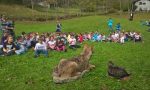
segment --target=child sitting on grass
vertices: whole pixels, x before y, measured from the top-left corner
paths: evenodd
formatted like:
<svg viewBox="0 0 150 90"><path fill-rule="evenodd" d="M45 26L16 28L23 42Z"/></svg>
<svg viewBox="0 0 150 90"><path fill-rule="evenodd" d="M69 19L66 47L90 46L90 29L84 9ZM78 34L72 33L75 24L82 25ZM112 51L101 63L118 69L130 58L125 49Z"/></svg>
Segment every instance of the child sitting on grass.
<svg viewBox="0 0 150 90"><path fill-rule="evenodd" d="M99 34L97 33L99 32L96 32L93 34L92 41L96 42L94 41L98 41L97 38Z"/></svg>
<svg viewBox="0 0 150 90"><path fill-rule="evenodd" d="M125 40L125 36L124 33L121 33L120 36L120 43L123 44L124 44Z"/></svg>
<svg viewBox="0 0 150 90"><path fill-rule="evenodd" d="M48 53L47 46L45 42L44 43L41 37L40 37L38 41L38 44L37 42L34 49L35 51L35 55L34 56L35 58L39 56L40 54L44 54L47 58L48 57Z"/></svg>
<svg viewBox="0 0 150 90"><path fill-rule="evenodd" d="M58 51L62 51L66 52L67 50L65 46L64 41L60 39L57 39L56 44L56 50Z"/></svg>
<svg viewBox="0 0 150 90"><path fill-rule="evenodd" d="M56 41L53 36L51 36L49 41L48 42L48 48L51 50L55 50L56 45Z"/></svg>
<svg viewBox="0 0 150 90"><path fill-rule="evenodd" d="M25 53L27 50L26 45L26 41L24 41L23 37L19 37L17 40L17 44L19 47L19 49L14 52L18 55Z"/></svg>
<svg viewBox="0 0 150 90"><path fill-rule="evenodd" d="M81 46L77 45L77 41L73 35L72 35L68 42L69 42L69 48L72 49L81 48L79 47Z"/></svg>
<svg viewBox="0 0 150 90"><path fill-rule="evenodd" d="M134 39L135 32L129 32L129 36L131 40L135 40Z"/></svg>
<svg viewBox="0 0 150 90"><path fill-rule="evenodd" d="M83 42L83 35L80 33L78 36L78 42L81 43Z"/></svg>
<svg viewBox="0 0 150 90"><path fill-rule="evenodd" d="M134 41L137 42L143 41L142 40L140 33L135 33L134 37Z"/></svg>
<svg viewBox="0 0 150 90"><path fill-rule="evenodd" d="M7 38L7 42L4 43L3 47L3 51L4 55L9 56L14 55L16 50L16 46L13 41L14 41L12 36L8 36Z"/></svg>
<svg viewBox="0 0 150 90"><path fill-rule="evenodd" d="M106 42L106 37L103 33L102 36L102 41Z"/></svg>

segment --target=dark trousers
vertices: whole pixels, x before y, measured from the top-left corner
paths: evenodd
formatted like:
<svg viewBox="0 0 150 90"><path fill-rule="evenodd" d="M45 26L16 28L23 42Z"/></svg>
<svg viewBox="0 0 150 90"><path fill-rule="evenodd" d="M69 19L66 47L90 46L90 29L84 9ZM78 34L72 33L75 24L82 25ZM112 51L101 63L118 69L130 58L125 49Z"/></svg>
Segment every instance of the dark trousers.
<svg viewBox="0 0 150 90"><path fill-rule="evenodd" d="M10 56L15 54L15 52L16 51L12 50L6 53L3 53L7 56Z"/></svg>
<svg viewBox="0 0 150 90"><path fill-rule="evenodd" d="M80 48L80 46L78 45L70 45L69 48L72 49Z"/></svg>
<svg viewBox="0 0 150 90"><path fill-rule="evenodd" d="M38 55L43 54L47 57L48 55L48 51L46 50L35 50L35 56L40 56Z"/></svg>

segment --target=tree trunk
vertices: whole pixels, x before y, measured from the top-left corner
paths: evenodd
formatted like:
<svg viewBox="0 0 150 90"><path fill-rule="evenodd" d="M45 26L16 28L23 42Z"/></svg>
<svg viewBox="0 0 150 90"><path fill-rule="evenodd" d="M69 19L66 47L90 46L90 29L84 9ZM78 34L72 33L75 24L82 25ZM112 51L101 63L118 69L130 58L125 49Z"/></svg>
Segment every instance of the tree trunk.
<svg viewBox="0 0 150 90"><path fill-rule="evenodd" d="M105 13L107 13L108 9L107 11L107 0L105 0L106 4L105 5L105 9L106 9Z"/></svg>
<svg viewBox="0 0 150 90"><path fill-rule="evenodd" d="M120 0L120 13L122 10L122 1Z"/></svg>
<svg viewBox="0 0 150 90"><path fill-rule="evenodd" d="M105 14L105 6L106 8L105 4L105 0L103 0L103 11Z"/></svg>
<svg viewBox="0 0 150 90"><path fill-rule="evenodd" d="M33 0L31 0L31 5L33 11L34 8L34 4Z"/></svg>

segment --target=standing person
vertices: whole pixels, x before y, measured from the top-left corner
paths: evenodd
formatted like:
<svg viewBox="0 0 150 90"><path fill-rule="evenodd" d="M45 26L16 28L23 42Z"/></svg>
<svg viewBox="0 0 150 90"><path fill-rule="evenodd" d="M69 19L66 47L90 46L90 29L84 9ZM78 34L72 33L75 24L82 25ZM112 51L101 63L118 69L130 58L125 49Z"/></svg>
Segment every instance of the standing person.
<svg viewBox="0 0 150 90"><path fill-rule="evenodd" d="M7 31L13 38L15 41L15 35L14 28L15 22L13 21L8 21L7 24L6 29Z"/></svg>
<svg viewBox="0 0 150 90"><path fill-rule="evenodd" d="M116 26L116 29L119 33L121 30L121 26L119 22Z"/></svg>
<svg viewBox="0 0 150 90"><path fill-rule="evenodd" d="M131 11L129 20L132 21L133 21L133 17L134 15L133 11Z"/></svg>
<svg viewBox="0 0 150 90"><path fill-rule="evenodd" d="M0 21L0 37L2 33L2 16L1 14Z"/></svg>
<svg viewBox="0 0 150 90"><path fill-rule="evenodd" d="M113 32L113 21L110 17L108 21L108 26L110 31Z"/></svg>
<svg viewBox="0 0 150 90"><path fill-rule="evenodd" d="M1 15L0 20L0 31L1 35L2 35L6 27L6 23L5 16L3 15Z"/></svg>
<svg viewBox="0 0 150 90"><path fill-rule="evenodd" d="M6 32L4 32L1 38L1 43L0 44L4 45L5 42L7 42L8 33Z"/></svg>
<svg viewBox="0 0 150 90"><path fill-rule="evenodd" d="M63 25L59 22L61 21L57 21L56 32L61 32L62 26Z"/></svg>

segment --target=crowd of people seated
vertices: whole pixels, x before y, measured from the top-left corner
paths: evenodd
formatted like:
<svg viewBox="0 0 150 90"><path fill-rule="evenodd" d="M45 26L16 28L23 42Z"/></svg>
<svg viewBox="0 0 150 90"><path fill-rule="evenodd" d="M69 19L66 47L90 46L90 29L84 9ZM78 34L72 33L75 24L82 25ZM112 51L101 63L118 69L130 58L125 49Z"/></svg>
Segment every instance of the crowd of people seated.
<svg viewBox="0 0 150 90"><path fill-rule="evenodd" d="M3 35L1 39L1 47L2 49L1 54L4 55L10 55L15 54L15 53L19 55L20 54L25 53L28 49L33 48L34 48L34 53L36 58L37 56L38 58L39 54L44 54L47 58L48 54L48 51L54 51L52 50L59 51L67 52L67 48L75 50L78 48L80 48L80 43L81 45L84 41L101 42L112 42L124 44L125 42L130 41L138 42L142 41L142 37L140 33L136 32L117 32L117 31L112 33L108 35L107 36L96 31L97 32L84 33L80 34L72 33L54 33L56 32L50 33L46 33L38 34L40 33L36 32L37 33L33 32L28 33L22 32L23 33L19 36L15 38L17 39L14 41L13 37L6 32Z"/></svg>
<svg viewBox="0 0 150 90"><path fill-rule="evenodd" d="M93 32L77 33L70 32L66 33L62 33L59 26L59 28L58 29L58 25L62 26L60 25L62 24L58 23L56 32L45 32L47 33L29 32L31 33L22 32L20 36L15 37L14 30L14 22L9 20L5 19L5 16L1 16L0 20L1 24L0 29L2 33L2 35L0 45L0 55L3 56L8 56L16 54L19 55L24 53L30 49L34 49L34 57L37 58L40 54L44 54L46 58L47 56L48 58L48 52L52 51L67 52L68 49L77 50L75 49L80 48L80 46L84 41L101 42L112 42L124 44L125 42L130 41L138 42L142 41L142 37L140 33L138 32L127 32L121 31L121 27L119 22L116 26L116 31L114 32L112 32L108 35L106 35L97 31Z"/></svg>
<svg viewBox="0 0 150 90"><path fill-rule="evenodd" d="M110 42L121 43L122 44L126 42L127 41L134 41L135 42L142 41L142 37L140 33L138 32L121 32L115 31L117 32L113 32L111 33L107 36L103 34L100 34L97 32L93 34L92 35L92 41L98 41L103 42L101 41L106 42Z"/></svg>

